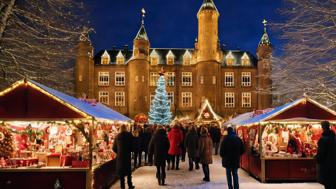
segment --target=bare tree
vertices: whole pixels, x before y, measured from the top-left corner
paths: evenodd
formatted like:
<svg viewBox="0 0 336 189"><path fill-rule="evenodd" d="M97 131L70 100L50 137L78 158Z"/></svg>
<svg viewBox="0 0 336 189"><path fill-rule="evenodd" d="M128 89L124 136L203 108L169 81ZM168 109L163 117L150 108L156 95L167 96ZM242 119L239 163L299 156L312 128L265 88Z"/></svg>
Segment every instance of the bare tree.
<svg viewBox="0 0 336 189"><path fill-rule="evenodd" d="M273 24L273 28L281 32L281 36L285 43L283 48L283 52L280 56L276 56L273 63L274 67L273 79L275 96L280 97L280 101L287 99L296 98L305 94L323 102L329 106L336 105L336 0L285 0L285 7L281 9L281 14L287 19L283 22Z"/></svg>
<svg viewBox="0 0 336 189"><path fill-rule="evenodd" d="M82 2L75 0L1 0L0 5L0 89L15 81L27 77L33 79L66 92L72 93L73 89L73 69L75 54L75 47L80 35L81 29L85 21L85 16Z"/></svg>

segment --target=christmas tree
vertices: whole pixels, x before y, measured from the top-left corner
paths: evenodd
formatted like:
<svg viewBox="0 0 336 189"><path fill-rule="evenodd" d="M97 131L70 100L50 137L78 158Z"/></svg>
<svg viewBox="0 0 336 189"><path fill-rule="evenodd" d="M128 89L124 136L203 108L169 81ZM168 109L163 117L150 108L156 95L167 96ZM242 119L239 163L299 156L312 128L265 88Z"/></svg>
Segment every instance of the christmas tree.
<svg viewBox="0 0 336 189"><path fill-rule="evenodd" d="M155 92L155 96L153 101L152 101L149 113L149 123L152 124L166 125L170 124L172 116L172 114L170 111L170 105L165 87L165 79L162 73L157 82L157 88Z"/></svg>

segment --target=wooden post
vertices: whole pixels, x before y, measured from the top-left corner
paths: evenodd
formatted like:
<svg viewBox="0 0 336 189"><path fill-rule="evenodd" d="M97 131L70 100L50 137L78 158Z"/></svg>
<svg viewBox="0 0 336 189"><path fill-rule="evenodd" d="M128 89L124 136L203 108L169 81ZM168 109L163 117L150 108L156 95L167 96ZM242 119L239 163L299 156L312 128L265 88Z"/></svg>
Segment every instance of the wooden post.
<svg viewBox="0 0 336 189"><path fill-rule="evenodd" d="M93 187L93 160L92 162L93 158L93 139L94 123L94 119L92 116L92 123L91 127L89 124L89 138L88 136L89 142L88 140L89 148L89 167L88 174L87 185L88 189L92 189Z"/></svg>

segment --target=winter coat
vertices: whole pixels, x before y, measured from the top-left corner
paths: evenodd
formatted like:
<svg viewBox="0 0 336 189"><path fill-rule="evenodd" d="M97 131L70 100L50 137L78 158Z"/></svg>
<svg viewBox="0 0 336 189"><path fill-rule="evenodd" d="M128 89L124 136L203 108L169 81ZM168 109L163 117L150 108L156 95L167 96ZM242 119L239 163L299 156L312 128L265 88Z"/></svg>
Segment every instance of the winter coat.
<svg viewBox="0 0 336 189"><path fill-rule="evenodd" d="M211 127L210 131L210 135L213 141L213 143L219 143L221 138L221 132L219 128L220 127Z"/></svg>
<svg viewBox="0 0 336 189"><path fill-rule="evenodd" d="M244 152L244 145L242 140L233 132L232 133L228 133L228 134L223 140L221 144L220 151L220 155L222 158L222 163L223 167L228 168L239 168L240 166L240 157Z"/></svg>
<svg viewBox="0 0 336 189"><path fill-rule="evenodd" d="M131 161L132 143L133 137L131 133L129 132L120 132L116 137L113 146L113 151L117 154L116 159L116 170L117 174L124 176L124 175L131 174Z"/></svg>
<svg viewBox="0 0 336 189"><path fill-rule="evenodd" d="M142 147L145 152L148 152L149 143L150 143L152 136L152 129L149 127L147 127L143 133L142 136L143 134L143 147Z"/></svg>
<svg viewBox="0 0 336 189"><path fill-rule="evenodd" d="M190 130L186 135L186 137L184 143L188 153L188 157L193 158L194 160L194 158L198 157L198 135L196 130Z"/></svg>
<svg viewBox="0 0 336 189"><path fill-rule="evenodd" d="M157 166L161 165L165 165L167 158L168 160L169 141L167 137L166 131L164 129L160 129L156 131L151 140L149 144L149 151L148 149L149 154L154 154L154 164Z"/></svg>
<svg viewBox="0 0 336 189"><path fill-rule="evenodd" d="M142 151L142 138L139 134L139 136L135 137L137 136L133 136L133 145L132 143L133 152L138 153Z"/></svg>
<svg viewBox="0 0 336 189"><path fill-rule="evenodd" d="M335 185L335 175L336 177L335 171L336 165L335 167L336 162L335 161L336 157L335 150L336 152L335 136L334 132L330 130L328 130L323 132L322 137L319 139L318 144L318 151L316 156L317 162L319 165L319 181L323 184L334 182Z"/></svg>
<svg viewBox="0 0 336 189"><path fill-rule="evenodd" d="M200 163L203 164L211 164L212 162L212 151L213 145L211 137L210 138L209 134L201 134L200 138L199 139L199 153Z"/></svg>
<svg viewBox="0 0 336 189"><path fill-rule="evenodd" d="M181 155L182 151L181 148L183 144L183 135L182 131L178 128L174 128L169 132L168 137L170 143L170 147L168 153L170 155Z"/></svg>

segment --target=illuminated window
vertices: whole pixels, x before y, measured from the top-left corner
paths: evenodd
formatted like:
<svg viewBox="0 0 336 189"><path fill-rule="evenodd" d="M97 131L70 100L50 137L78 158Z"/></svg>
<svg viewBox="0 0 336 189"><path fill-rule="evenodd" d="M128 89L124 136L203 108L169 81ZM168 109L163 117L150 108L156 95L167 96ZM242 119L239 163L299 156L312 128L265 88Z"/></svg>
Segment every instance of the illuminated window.
<svg viewBox="0 0 336 189"><path fill-rule="evenodd" d="M108 86L109 84L109 72L98 72L98 85L101 86Z"/></svg>
<svg viewBox="0 0 336 189"><path fill-rule="evenodd" d="M233 66L234 64L234 60L235 60L233 55L231 51L226 55L226 59L225 57L226 61L226 65L229 66Z"/></svg>
<svg viewBox="0 0 336 189"><path fill-rule="evenodd" d="M150 82L150 86L156 86L157 80L158 80L160 76L159 77L159 73L155 72L151 72L150 75L150 80L149 78Z"/></svg>
<svg viewBox="0 0 336 189"><path fill-rule="evenodd" d="M172 106L173 106L174 102L174 92L168 92L167 95L169 101L169 105Z"/></svg>
<svg viewBox="0 0 336 189"><path fill-rule="evenodd" d="M234 108L235 106L235 96L234 92L225 92L225 99L224 103L225 102L224 104L226 108Z"/></svg>
<svg viewBox="0 0 336 189"><path fill-rule="evenodd" d="M174 63L174 59L175 57L171 50L170 50L167 55L166 57L167 61L167 65L173 65Z"/></svg>
<svg viewBox="0 0 336 189"><path fill-rule="evenodd" d="M242 76L241 74L242 78L241 77L242 80L242 86L251 86L251 72L242 72Z"/></svg>
<svg viewBox="0 0 336 189"><path fill-rule="evenodd" d="M125 72L115 72L115 86L125 86Z"/></svg>
<svg viewBox="0 0 336 189"><path fill-rule="evenodd" d="M225 86L231 87L234 86L234 72L225 72L225 82L224 80Z"/></svg>
<svg viewBox="0 0 336 189"><path fill-rule="evenodd" d="M121 52L120 50L116 57L116 64L124 64L125 60L125 59L122 53Z"/></svg>
<svg viewBox="0 0 336 189"><path fill-rule="evenodd" d="M151 65L157 65L158 63L158 57L151 57Z"/></svg>
<svg viewBox="0 0 336 189"><path fill-rule="evenodd" d="M182 86L192 86L192 72L182 72Z"/></svg>
<svg viewBox="0 0 336 189"><path fill-rule="evenodd" d="M243 92L242 95L242 107L251 107L251 93L249 92Z"/></svg>
<svg viewBox="0 0 336 189"><path fill-rule="evenodd" d="M190 92L182 92L182 107L192 107L192 93Z"/></svg>
<svg viewBox="0 0 336 189"><path fill-rule="evenodd" d="M241 59L241 62L242 66L249 66L250 64L250 60L247 54L245 53L247 52L245 52Z"/></svg>
<svg viewBox="0 0 336 189"><path fill-rule="evenodd" d="M214 85L216 84L216 76L213 76L212 79L213 86Z"/></svg>
<svg viewBox="0 0 336 189"><path fill-rule="evenodd" d="M188 49L184 54L183 57L183 65L191 65L191 60L192 56L190 52L189 51Z"/></svg>
<svg viewBox="0 0 336 189"><path fill-rule="evenodd" d="M115 94L115 106L125 106L125 92L123 91L116 91Z"/></svg>
<svg viewBox="0 0 336 189"><path fill-rule="evenodd" d="M159 61L158 63L158 54L156 50L155 49L153 50L152 51L150 55L150 61L151 65L158 65Z"/></svg>
<svg viewBox="0 0 336 189"><path fill-rule="evenodd" d="M175 76L175 72L167 72L167 86L174 86Z"/></svg>
<svg viewBox="0 0 336 189"><path fill-rule="evenodd" d="M109 105L109 92L105 91L99 91L98 96L99 102L104 104Z"/></svg>
<svg viewBox="0 0 336 189"><path fill-rule="evenodd" d="M105 50L101 57L101 64L109 64L110 62L110 57L106 50Z"/></svg>

